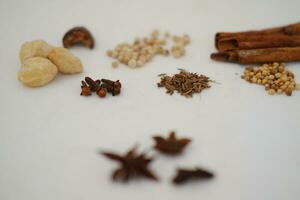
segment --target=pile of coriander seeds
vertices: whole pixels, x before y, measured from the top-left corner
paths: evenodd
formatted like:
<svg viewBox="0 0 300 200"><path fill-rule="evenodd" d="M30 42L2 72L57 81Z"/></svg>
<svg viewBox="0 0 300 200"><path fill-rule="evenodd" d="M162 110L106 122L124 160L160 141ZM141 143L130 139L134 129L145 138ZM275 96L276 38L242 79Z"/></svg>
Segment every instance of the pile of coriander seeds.
<svg viewBox="0 0 300 200"><path fill-rule="evenodd" d="M275 63L263 64L262 66L258 67L247 67L244 72L244 74L240 77L251 83L259 84L264 86L266 91L271 95L284 93L288 96L291 96L293 91L299 87L300 86L296 84L295 78L293 72L287 70L284 63L280 63L274 62Z"/></svg>

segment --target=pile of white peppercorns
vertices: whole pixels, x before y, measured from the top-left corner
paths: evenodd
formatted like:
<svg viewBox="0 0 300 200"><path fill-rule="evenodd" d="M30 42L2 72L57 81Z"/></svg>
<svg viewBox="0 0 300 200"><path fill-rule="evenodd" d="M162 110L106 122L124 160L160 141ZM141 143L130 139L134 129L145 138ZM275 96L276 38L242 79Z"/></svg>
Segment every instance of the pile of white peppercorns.
<svg viewBox="0 0 300 200"><path fill-rule="evenodd" d="M296 82L294 78L294 74L291 71L287 70L284 63L280 63L274 62L275 63L265 64L261 65L263 66L257 67L247 67L244 72L244 74L240 77L251 83L255 83L264 86L266 91L271 95L274 95L275 93L280 94L284 93L289 96L291 96L293 91L294 90L299 88L299 86Z"/></svg>
<svg viewBox="0 0 300 200"><path fill-rule="evenodd" d="M168 56L170 52L166 47L169 39L170 39L170 34L166 32L161 38L159 31L156 30L151 33L150 37L146 37L142 39L138 38L131 44L129 43L123 43L119 44L112 50L107 50L107 56L117 59L112 62L112 67L115 68L117 67L119 62L124 64L132 68L142 67L146 63L150 61L155 55L161 55ZM176 58L178 58L185 55L185 46L190 43L190 38L187 34L182 36L173 36L172 38L174 43L171 49L171 54Z"/></svg>

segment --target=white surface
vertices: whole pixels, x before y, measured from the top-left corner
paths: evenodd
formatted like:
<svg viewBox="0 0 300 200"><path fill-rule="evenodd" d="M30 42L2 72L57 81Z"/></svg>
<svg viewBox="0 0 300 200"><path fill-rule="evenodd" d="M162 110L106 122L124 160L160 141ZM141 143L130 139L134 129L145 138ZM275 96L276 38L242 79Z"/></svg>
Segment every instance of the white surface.
<svg viewBox="0 0 300 200"><path fill-rule="evenodd" d="M272 1L267 0L245 1L178 1L171 0L133 1L110 0L104 1L57 1L22 1L0 0L1 39L0 56L0 112L0 200L96 200L100 199L127 200L167 199L244 200L300 200L300 133L299 129L300 111L300 92L295 92L292 97L282 96L270 96L259 86L251 85L240 79L243 68L239 65L215 62L208 58L214 50L214 34L218 31L234 31L264 28L292 23L300 20L299 8L300 1ZM83 25L89 28L94 35L97 47L92 51L82 48L76 48L71 51L81 58L85 67L84 73L72 76L59 75L53 82L45 87L33 89L25 87L17 81L16 75L20 65L18 58L19 47L24 41L41 38L54 45L61 45L61 38L66 31L76 25ZM182 157L172 158L160 156L150 166L161 179L159 183L144 180L132 181L129 185L110 182L110 173L118 165L96 154L99 149L112 150L123 152L138 142L141 150L148 149L153 143L150 136L157 133L166 134L171 130L176 130L180 135L193 137L193 141ZM191 45L187 47L187 56L181 59L158 57L141 69L134 70L121 66L117 69L111 69L111 59L105 56L105 51L124 41L130 41L136 36L144 36L155 28L177 34L188 33L192 39ZM168 96L163 89L156 89L157 73L176 73L177 67L205 74L222 84L213 84L212 88L191 99L187 99L178 95ZM85 98L80 96L80 81L85 75L115 79L120 79L124 85L121 96L102 99L95 97ZM216 179L206 182L188 184L182 187L175 187L169 183L177 166L199 166L206 167L216 172ZM297 81L300 82L300 63L292 63L287 66L295 72Z"/></svg>

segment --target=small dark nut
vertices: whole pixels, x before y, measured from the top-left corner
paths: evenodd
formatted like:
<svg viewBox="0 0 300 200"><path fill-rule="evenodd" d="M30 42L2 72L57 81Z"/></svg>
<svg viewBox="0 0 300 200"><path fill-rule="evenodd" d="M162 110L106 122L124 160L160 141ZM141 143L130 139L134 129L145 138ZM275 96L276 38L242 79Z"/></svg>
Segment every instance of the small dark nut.
<svg viewBox="0 0 300 200"><path fill-rule="evenodd" d="M107 89L105 88L100 88L97 93L98 96L102 98L104 98L105 97L107 93Z"/></svg>
<svg viewBox="0 0 300 200"><path fill-rule="evenodd" d="M64 35L63 40L63 46L66 48L68 48L74 45L82 45L92 49L94 48L94 40L92 35L89 30L84 27L75 27L71 29Z"/></svg>

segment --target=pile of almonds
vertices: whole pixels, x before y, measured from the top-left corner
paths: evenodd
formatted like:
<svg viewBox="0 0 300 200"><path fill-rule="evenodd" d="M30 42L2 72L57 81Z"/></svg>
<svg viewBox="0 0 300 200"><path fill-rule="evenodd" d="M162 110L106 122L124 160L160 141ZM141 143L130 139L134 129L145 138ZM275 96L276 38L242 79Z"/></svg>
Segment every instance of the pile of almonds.
<svg viewBox="0 0 300 200"><path fill-rule="evenodd" d="M107 50L107 56L111 57L115 59L112 63L112 67L115 68L117 67L119 62L128 66L131 68L135 68L144 66L144 64L148 62L156 55L160 55L167 56L170 54L170 50L167 49L166 46L170 37L170 33L165 33L161 38L159 31L156 30L151 33L150 37L145 37L142 39L137 38L133 43L123 43L119 44L112 50ZM190 38L187 34L182 36L173 36L172 38L174 43L171 49L171 53L174 57L178 58L185 55L185 46L190 43Z"/></svg>
<svg viewBox="0 0 300 200"><path fill-rule="evenodd" d="M294 75L291 71L287 70L284 63L280 63L274 62L275 63L265 64L261 65L263 66L257 67L247 67L244 72L244 74L240 77L251 83L255 83L264 86L266 91L271 95L274 95L275 93L280 94L284 93L288 96L291 96L293 91L299 87L300 86L296 84L295 78L294 80Z"/></svg>
<svg viewBox="0 0 300 200"><path fill-rule="evenodd" d="M76 57L67 49L60 47L54 47L42 40L34 40L29 42L25 42L21 47L20 51L19 56L22 66L18 73L18 79L24 84L30 87L35 87L42 86L47 84L55 78L58 72L66 74L72 74L82 72L83 68L81 61Z"/></svg>
<svg viewBox="0 0 300 200"><path fill-rule="evenodd" d="M118 95L120 94L121 90L121 84L119 80L115 81L113 81L108 79L104 79L98 80L100 79L94 80L89 77L85 77L85 81L81 81L82 85L81 86L81 95L84 96L88 96L92 95L92 92L95 92L99 97L104 98L108 92L112 94L113 96Z"/></svg>

